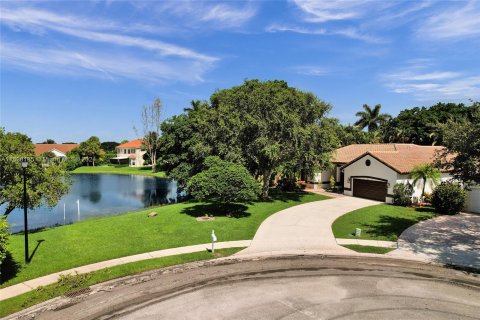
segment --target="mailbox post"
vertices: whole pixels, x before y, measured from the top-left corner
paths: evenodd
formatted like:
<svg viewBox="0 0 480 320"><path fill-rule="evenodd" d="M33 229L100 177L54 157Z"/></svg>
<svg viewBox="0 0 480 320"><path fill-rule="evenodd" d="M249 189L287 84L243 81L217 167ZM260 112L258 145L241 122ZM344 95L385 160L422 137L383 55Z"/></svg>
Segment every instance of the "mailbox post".
<svg viewBox="0 0 480 320"><path fill-rule="evenodd" d="M211 247L212 254L214 251L214 244L217 240L217 238L214 232L214 231L213 229L211 234L212 244L212 249Z"/></svg>

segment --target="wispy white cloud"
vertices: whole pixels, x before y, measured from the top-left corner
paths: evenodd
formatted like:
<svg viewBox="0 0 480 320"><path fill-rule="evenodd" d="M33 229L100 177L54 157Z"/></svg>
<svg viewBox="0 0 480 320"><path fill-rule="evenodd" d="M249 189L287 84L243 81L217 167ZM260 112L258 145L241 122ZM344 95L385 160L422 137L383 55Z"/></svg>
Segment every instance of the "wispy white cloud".
<svg viewBox="0 0 480 320"><path fill-rule="evenodd" d="M446 99L453 100L480 99L480 76L464 72L431 70L429 67L408 66L402 70L382 75L381 78L385 85L391 90L396 93L411 94L419 100L426 100L430 101Z"/></svg>
<svg viewBox="0 0 480 320"><path fill-rule="evenodd" d="M41 73L46 73L75 76L87 76L114 80L124 78L130 78L158 83L162 83L168 81L197 82L203 81L202 76L212 65L181 59L170 59L161 61L157 59L144 59L124 54L119 54L113 51L97 53L77 51L72 50L35 47L25 44L20 44L2 41L2 61L12 66Z"/></svg>
<svg viewBox="0 0 480 320"><path fill-rule="evenodd" d="M238 26L242 25L256 15L256 9L251 6L247 6L239 9L225 4L217 4L207 9L205 13L201 18L202 21L209 21L218 22L226 26Z"/></svg>
<svg viewBox="0 0 480 320"><path fill-rule="evenodd" d="M322 28L314 28L316 29L297 26L292 26L277 24L270 24L265 30L265 31L273 33L278 32L288 32L304 34L322 35L326 35L327 33L326 29Z"/></svg>
<svg viewBox="0 0 480 320"><path fill-rule="evenodd" d="M234 1L226 3L218 3L207 1L170 1L157 4L157 10L171 14L179 18L183 19L184 24L189 25L200 25L205 26L206 24L218 29L241 27L257 15L257 7L250 3L243 3L240 5Z"/></svg>
<svg viewBox="0 0 480 320"><path fill-rule="evenodd" d="M291 68L295 73L303 75L312 76L324 76L330 73L330 71L326 68L320 66L310 65L304 65L300 66L295 66Z"/></svg>
<svg viewBox="0 0 480 320"><path fill-rule="evenodd" d="M288 32L304 34L316 35L320 35L331 36L338 35L357 40L359 40L370 43L382 43L386 41L383 39L363 33L357 29L353 27L347 28L328 29L324 28L310 28L299 26L292 26L276 24L270 24L265 30L272 33L277 32Z"/></svg>
<svg viewBox="0 0 480 320"><path fill-rule="evenodd" d="M82 74L82 69L88 76L95 72L98 76L112 79L116 77L131 77L137 79L162 80L201 81L203 73L211 69L219 59L213 56L201 53L191 49L156 39L151 39L140 36L124 34L133 30L138 30L138 24L131 28L127 26L119 26L118 22L87 18L81 16L63 15L48 11L31 8L2 8L2 17L0 23L18 32L28 32L37 38L37 47L34 54L31 49L23 52L19 49L19 44L9 43L7 38L2 39L2 49L1 56L2 62L31 70L68 74L75 70L77 74ZM89 47L89 54L81 53L81 49L64 49L61 44L51 45L51 41L45 41L51 32L59 33L68 36L82 39L83 43L75 45L75 47ZM116 46L117 48L98 46L92 52L91 47L93 42L97 42ZM135 55L124 50L120 47L136 49ZM66 71L59 70L58 66L66 66ZM40 52L50 59L43 59ZM53 55L55 61L50 61ZM127 64L122 66L119 62Z"/></svg>
<svg viewBox="0 0 480 320"><path fill-rule="evenodd" d="M305 13L305 20L311 22L323 22L341 20L361 18L366 13L369 6L372 2L371 0L343 0L329 1L307 0L293 0L296 5Z"/></svg>
<svg viewBox="0 0 480 320"><path fill-rule="evenodd" d="M470 1L468 2L452 2L453 5L463 5L459 8L448 8L439 13L433 15L425 21L416 34L423 39L436 40L458 40L480 36L480 1Z"/></svg>
<svg viewBox="0 0 480 320"><path fill-rule="evenodd" d="M2 18L1 22L17 30L22 29L38 32L46 30L51 30L84 39L93 41L102 42L123 46L136 47L148 50L152 50L156 51L162 55L170 55L207 61L213 61L217 60L216 58L201 54L189 49L161 41L126 35L115 33L92 31L92 29L115 29L116 23L108 21L91 20L81 17L65 16L46 11L33 9L21 9L17 11L13 10L2 10Z"/></svg>

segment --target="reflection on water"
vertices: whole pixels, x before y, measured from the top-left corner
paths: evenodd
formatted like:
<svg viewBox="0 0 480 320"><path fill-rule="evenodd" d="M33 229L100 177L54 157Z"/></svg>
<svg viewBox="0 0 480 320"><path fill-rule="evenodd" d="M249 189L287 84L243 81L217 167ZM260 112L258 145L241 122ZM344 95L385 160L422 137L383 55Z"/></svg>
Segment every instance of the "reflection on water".
<svg viewBox="0 0 480 320"><path fill-rule="evenodd" d="M177 201L177 186L175 182L160 178L134 175L94 174L75 174L73 178L73 183L68 194L64 196L54 208L42 207L29 211L28 218L29 229L34 229L42 227L67 224L93 217L111 215L144 208L155 205L173 203ZM8 220L12 232L17 232L23 230L23 209L16 209L9 215Z"/></svg>

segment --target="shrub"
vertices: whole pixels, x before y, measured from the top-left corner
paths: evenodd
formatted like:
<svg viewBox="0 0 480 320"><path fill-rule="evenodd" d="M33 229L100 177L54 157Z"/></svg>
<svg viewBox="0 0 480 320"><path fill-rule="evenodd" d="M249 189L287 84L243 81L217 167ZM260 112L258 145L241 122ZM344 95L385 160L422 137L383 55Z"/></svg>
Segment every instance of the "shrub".
<svg viewBox="0 0 480 320"><path fill-rule="evenodd" d="M204 163L206 169L191 178L187 185L188 192L197 200L207 200L215 202L219 202L225 205L234 202L249 202L257 199L260 191L260 186L250 174L246 168L241 165L222 160L218 157L207 157Z"/></svg>
<svg viewBox="0 0 480 320"><path fill-rule="evenodd" d="M0 266L5 259L7 255L7 249L6 247L8 243L9 232L8 228L8 224L5 218L0 218Z"/></svg>
<svg viewBox="0 0 480 320"><path fill-rule="evenodd" d="M451 181L446 181L440 184L433 192L432 197L432 204L439 213L446 214L455 214L459 212L463 209L466 198L466 193L460 185Z"/></svg>
<svg viewBox="0 0 480 320"><path fill-rule="evenodd" d="M331 175L330 178L330 190L334 191L335 189L336 183L334 175Z"/></svg>
<svg viewBox="0 0 480 320"><path fill-rule="evenodd" d="M65 169L68 171L72 171L81 166L82 164L82 162L79 155L75 153L71 152L67 154L67 158L64 161Z"/></svg>
<svg viewBox="0 0 480 320"><path fill-rule="evenodd" d="M430 193L425 193L423 199L424 202L427 203L431 204L432 202L432 194Z"/></svg>
<svg viewBox="0 0 480 320"><path fill-rule="evenodd" d="M404 206L408 206L412 205L413 186L408 182L406 184L400 183L396 183L393 188L393 204L395 205Z"/></svg>
<svg viewBox="0 0 480 320"><path fill-rule="evenodd" d="M301 189L300 185L297 182L296 178L284 178L280 179L277 185L277 188L282 191L289 192L291 192L300 191Z"/></svg>

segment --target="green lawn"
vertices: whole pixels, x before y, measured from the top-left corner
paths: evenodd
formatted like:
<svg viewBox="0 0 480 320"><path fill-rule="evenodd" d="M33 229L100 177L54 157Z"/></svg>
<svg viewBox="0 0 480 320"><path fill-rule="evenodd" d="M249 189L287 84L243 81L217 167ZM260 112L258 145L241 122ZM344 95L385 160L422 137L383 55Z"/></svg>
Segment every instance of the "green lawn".
<svg viewBox="0 0 480 320"><path fill-rule="evenodd" d="M208 260L228 256L241 250L244 248L230 248L217 250L213 253L207 251L153 259L130 263L100 270L91 273L68 276L63 278L58 282L29 292L0 302L0 317L19 311L39 303L70 292L74 292L92 285L113 279L154 269L195 261Z"/></svg>
<svg viewBox="0 0 480 320"><path fill-rule="evenodd" d="M378 240L397 241L399 235L407 228L423 220L429 219L437 215L432 208L414 208L402 207L385 204L381 204L356 210L346 214L340 217L333 223L332 228L334 234L336 238L354 238L372 240ZM361 237L354 237L355 228L362 228Z"/></svg>
<svg viewBox="0 0 480 320"><path fill-rule="evenodd" d="M145 252L211 242L210 231L214 229L219 241L243 240L252 239L259 225L272 214L286 208L303 203L327 199L325 196L309 193L277 193L273 192L269 202L257 202L247 205L235 205L232 218L221 214L216 206L203 203L188 202L159 207L110 217L96 218L73 224L30 233L30 252L34 252L31 264L24 265L24 239L22 234L11 235L9 249L16 264L8 261L3 264L2 281L0 288L44 275L92 263ZM207 213L217 215L214 221L199 222L194 218ZM158 217L148 218L147 214L153 211L158 212ZM14 269L18 269L15 275L11 274Z"/></svg>
<svg viewBox="0 0 480 320"><path fill-rule="evenodd" d="M85 173L120 174L126 174L141 175L161 177L166 177L164 172L151 173L151 167L145 167L137 168L139 167L117 166L110 165L108 166L83 166L78 168L71 172L72 174Z"/></svg>
<svg viewBox="0 0 480 320"><path fill-rule="evenodd" d="M361 253L370 253L381 254L385 254L396 249L392 248L378 247L372 246L352 245L343 245L343 247L345 247L354 251Z"/></svg>

